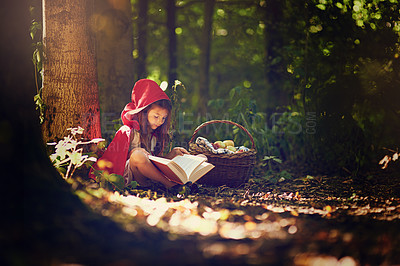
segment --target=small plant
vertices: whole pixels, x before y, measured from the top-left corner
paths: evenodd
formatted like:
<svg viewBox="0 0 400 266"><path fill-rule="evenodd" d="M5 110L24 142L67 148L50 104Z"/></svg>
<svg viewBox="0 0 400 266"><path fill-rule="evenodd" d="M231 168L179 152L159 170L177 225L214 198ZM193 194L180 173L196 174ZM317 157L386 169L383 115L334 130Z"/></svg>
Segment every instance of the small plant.
<svg viewBox="0 0 400 266"><path fill-rule="evenodd" d="M172 141L170 144L169 150L171 150L174 145L178 144L179 140L181 137L179 132L176 127L178 123L178 115L181 108L182 97L182 93L181 92L177 90L178 86L181 86L183 90L186 90L185 86L181 81L177 80L176 79L173 86L172 84L172 90L168 93L171 100L172 105L171 118L171 125Z"/></svg>
<svg viewBox="0 0 400 266"><path fill-rule="evenodd" d="M124 190L125 184L123 176L115 174L111 174L109 173L105 170L96 170L95 169L94 174L96 176L96 180L99 184L101 188L104 188L108 190L117 190L121 192ZM130 185L131 188L136 188L137 184L137 182L136 181L132 181Z"/></svg>
<svg viewBox="0 0 400 266"><path fill-rule="evenodd" d="M279 164L283 163L281 162L283 161L276 156L263 156L265 157L261 160L265 163L262 163L263 168L264 167L268 165L270 171L271 169L272 171L272 167L271 162L275 162Z"/></svg>
<svg viewBox="0 0 400 266"><path fill-rule="evenodd" d="M50 159L55 167L60 173L64 179L68 179L72 176L76 169L80 167L87 162L96 162L97 158L93 157L89 157L89 155L83 155L83 149L82 145L96 144L105 140L100 138L93 139L89 141L81 141L77 139L77 135L81 135L83 133L84 129L80 127L77 128L69 128L66 130L70 131L70 134L62 140L57 143L48 143L48 145L55 145L55 153L50 155Z"/></svg>
<svg viewBox="0 0 400 266"><path fill-rule="evenodd" d="M112 162L105 159L100 159L97 161L97 165L99 169L99 170L93 168L93 173L96 177L96 182L98 182L101 188L104 188L108 190L118 190L119 192L123 192L125 187L125 181L123 176L114 173L110 174L107 169L112 168L113 165ZM137 187L138 183L135 181L131 181L131 183L126 187L129 189L133 189Z"/></svg>

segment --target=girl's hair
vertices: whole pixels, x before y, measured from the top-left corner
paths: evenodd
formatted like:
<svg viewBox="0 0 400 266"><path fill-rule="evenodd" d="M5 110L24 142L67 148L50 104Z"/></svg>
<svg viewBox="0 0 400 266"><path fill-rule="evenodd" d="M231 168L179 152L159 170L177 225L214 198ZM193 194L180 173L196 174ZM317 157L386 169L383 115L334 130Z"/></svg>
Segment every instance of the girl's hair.
<svg viewBox="0 0 400 266"><path fill-rule="evenodd" d="M153 103L143 110L138 114L138 120L140 127L140 139L142 147L149 151L151 147L151 140L153 133L157 140L157 142L155 147L154 154L158 156L162 154L163 151L167 144L170 140L169 130L171 121L171 114L172 106L169 100L162 99ZM167 110L168 111L168 115L164 123L156 129L153 132L148 122L148 111L155 105L156 105Z"/></svg>

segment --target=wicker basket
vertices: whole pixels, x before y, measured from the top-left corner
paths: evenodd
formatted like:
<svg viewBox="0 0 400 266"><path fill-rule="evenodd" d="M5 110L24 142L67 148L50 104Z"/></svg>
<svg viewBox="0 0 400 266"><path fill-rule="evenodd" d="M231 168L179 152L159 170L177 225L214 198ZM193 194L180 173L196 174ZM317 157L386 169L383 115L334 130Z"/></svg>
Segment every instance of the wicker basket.
<svg viewBox="0 0 400 266"><path fill-rule="evenodd" d="M256 151L253 138L249 132L242 126L234 122L227 120L212 120L202 124L196 128L189 142L189 150L192 155L203 154L207 156L209 162L216 167L213 169L200 179L197 181L198 183L213 186L218 186L225 185L231 187L236 187L248 181L250 175L251 175L256 159ZM253 146L248 152L227 154L215 154L200 148L194 143L195 137L199 130L208 125L217 123L224 123L236 126L245 132L249 137Z"/></svg>

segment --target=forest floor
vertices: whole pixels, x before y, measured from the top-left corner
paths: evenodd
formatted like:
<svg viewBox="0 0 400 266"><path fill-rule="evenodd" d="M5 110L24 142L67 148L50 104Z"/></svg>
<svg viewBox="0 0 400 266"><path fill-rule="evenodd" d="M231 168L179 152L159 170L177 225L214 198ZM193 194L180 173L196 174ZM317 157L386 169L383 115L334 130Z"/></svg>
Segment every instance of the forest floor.
<svg viewBox="0 0 400 266"><path fill-rule="evenodd" d="M66 243L53 246L46 245L42 241L35 245L36 252L48 248L53 255L48 262L50 266L65 263L80 263L84 265L400 265L400 177L393 172L382 170L354 179L350 176L340 176L308 175L300 169L288 167L286 171L277 172L267 177L263 177L263 171L256 171L248 182L236 188L199 186L198 191L185 195L172 196L156 190L132 189L119 193L99 188L87 179L76 177L70 181L74 193L95 213L102 214L97 218L78 226L96 229L83 234L59 233L59 240ZM99 225L104 216L111 221L107 224Z"/></svg>

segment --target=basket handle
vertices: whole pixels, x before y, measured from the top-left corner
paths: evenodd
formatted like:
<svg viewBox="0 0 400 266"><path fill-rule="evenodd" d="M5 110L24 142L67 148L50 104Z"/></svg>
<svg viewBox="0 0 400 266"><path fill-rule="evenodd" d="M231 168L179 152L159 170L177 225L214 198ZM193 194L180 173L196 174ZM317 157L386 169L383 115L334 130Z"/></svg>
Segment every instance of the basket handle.
<svg viewBox="0 0 400 266"><path fill-rule="evenodd" d="M217 123L221 123L230 124L236 126L245 132L249 137L251 141L252 145L252 149L256 149L255 148L254 140L252 136L248 131L248 130L241 125L229 120L211 120L203 123L195 129L193 134L189 142L189 144L193 143L195 136L198 132L199 130L208 125Z"/></svg>

